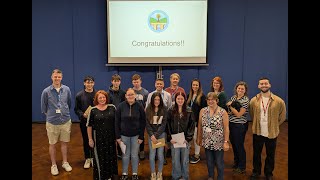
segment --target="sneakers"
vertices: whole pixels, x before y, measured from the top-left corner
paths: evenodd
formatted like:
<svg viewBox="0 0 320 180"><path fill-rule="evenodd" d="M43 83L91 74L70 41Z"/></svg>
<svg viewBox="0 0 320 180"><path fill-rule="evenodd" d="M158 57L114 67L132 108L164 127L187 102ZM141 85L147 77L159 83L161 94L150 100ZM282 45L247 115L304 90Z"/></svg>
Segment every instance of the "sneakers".
<svg viewBox="0 0 320 180"><path fill-rule="evenodd" d="M140 151L139 154L139 158L140 160L144 160L145 158L145 152L144 151Z"/></svg>
<svg viewBox="0 0 320 180"><path fill-rule="evenodd" d="M151 179L149 180L157 180L157 177L155 172L153 173L151 173Z"/></svg>
<svg viewBox="0 0 320 180"><path fill-rule="evenodd" d="M120 180L128 180L128 175L122 175L120 178Z"/></svg>
<svg viewBox="0 0 320 180"><path fill-rule="evenodd" d="M54 165L52 165L51 168L51 174L54 175L54 176L59 174L59 172L56 164Z"/></svg>
<svg viewBox="0 0 320 180"><path fill-rule="evenodd" d="M68 162L64 162L62 165L62 169L63 168L68 172L72 171L72 167L70 166Z"/></svg>
<svg viewBox="0 0 320 180"><path fill-rule="evenodd" d="M87 158L85 162L83 167L86 169L90 168L91 160L91 158Z"/></svg>
<svg viewBox="0 0 320 180"><path fill-rule="evenodd" d="M163 180L162 173L163 172L158 172L156 178L156 180Z"/></svg>
<svg viewBox="0 0 320 180"><path fill-rule="evenodd" d="M244 169L236 168L232 170L234 171L233 172L237 173L238 174L245 174L246 171Z"/></svg>
<svg viewBox="0 0 320 180"><path fill-rule="evenodd" d="M197 157L196 155L190 157L190 162L191 164L195 164L199 162L200 160L200 156Z"/></svg>
<svg viewBox="0 0 320 180"><path fill-rule="evenodd" d="M139 180L138 175L132 175L132 180Z"/></svg>

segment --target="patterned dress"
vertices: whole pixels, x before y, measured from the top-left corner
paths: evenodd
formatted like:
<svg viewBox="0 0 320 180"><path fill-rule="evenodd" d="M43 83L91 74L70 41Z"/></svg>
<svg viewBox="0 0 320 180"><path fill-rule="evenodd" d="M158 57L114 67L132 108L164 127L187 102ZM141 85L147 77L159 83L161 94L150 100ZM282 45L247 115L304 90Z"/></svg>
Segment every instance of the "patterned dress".
<svg viewBox="0 0 320 180"><path fill-rule="evenodd" d="M217 114L216 114L212 117L210 117L210 114L209 107L205 107L204 110L202 117L202 131L203 129L202 136L202 142L201 142L203 147L210 150L221 150L223 149L224 139L224 133L223 118L223 114L225 110L223 108L219 108L219 110Z"/></svg>
<svg viewBox="0 0 320 180"><path fill-rule="evenodd" d="M94 141L94 151L93 180L106 180L110 178L114 175L118 174L117 158L116 154L115 133L115 107L109 104L107 108L102 111L96 108L93 108L90 113L90 118L88 122L88 126L92 126L93 132L92 136Z"/></svg>

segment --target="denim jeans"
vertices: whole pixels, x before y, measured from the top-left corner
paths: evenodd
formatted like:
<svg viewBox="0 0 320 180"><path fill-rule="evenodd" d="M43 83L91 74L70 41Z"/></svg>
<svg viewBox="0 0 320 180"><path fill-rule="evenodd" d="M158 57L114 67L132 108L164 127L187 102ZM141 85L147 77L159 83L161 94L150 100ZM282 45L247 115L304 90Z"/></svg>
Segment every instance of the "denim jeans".
<svg viewBox="0 0 320 180"><path fill-rule="evenodd" d="M174 148L172 144L171 145L172 164L172 178L173 180L177 180L181 178L181 176L184 180L188 180L189 178L189 157L190 147L190 143L187 143L187 144L186 148Z"/></svg>
<svg viewBox="0 0 320 180"><path fill-rule="evenodd" d="M122 155L122 173L124 173L128 174L128 168L130 160L130 156L131 157L132 171L132 173L138 173L138 168L139 160L138 156L140 143L139 145L138 140L138 134L137 136L129 137L121 135L121 139L126 146L126 149L125 154Z"/></svg>
<svg viewBox="0 0 320 180"><path fill-rule="evenodd" d="M209 177L214 177L214 171L215 163L217 166L217 171L218 175L217 180L223 180L224 178L224 150L210 150L205 148L206 159L207 161L207 165Z"/></svg>
<svg viewBox="0 0 320 180"><path fill-rule="evenodd" d="M164 158L164 147L160 147L155 149L152 149L151 137L150 139L150 136L148 141L149 147L149 157L151 172L152 173L156 172L155 169L155 156L157 152L158 160L158 172L162 172L163 168ZM165 133L162 133L159 137L159 139L165 137Z"/></svg>

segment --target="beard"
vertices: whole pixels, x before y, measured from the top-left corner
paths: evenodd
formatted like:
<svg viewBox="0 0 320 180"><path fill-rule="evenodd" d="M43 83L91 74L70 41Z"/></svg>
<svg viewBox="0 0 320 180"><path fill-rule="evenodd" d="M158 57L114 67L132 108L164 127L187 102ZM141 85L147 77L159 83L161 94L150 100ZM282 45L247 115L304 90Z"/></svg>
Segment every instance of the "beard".
<svg viewBox="0 0 320 180"><path fill-rule="evenodd" d="M260 89L262 93L267 93L270 89L271 88L263 89L262 88Z"/></svg>

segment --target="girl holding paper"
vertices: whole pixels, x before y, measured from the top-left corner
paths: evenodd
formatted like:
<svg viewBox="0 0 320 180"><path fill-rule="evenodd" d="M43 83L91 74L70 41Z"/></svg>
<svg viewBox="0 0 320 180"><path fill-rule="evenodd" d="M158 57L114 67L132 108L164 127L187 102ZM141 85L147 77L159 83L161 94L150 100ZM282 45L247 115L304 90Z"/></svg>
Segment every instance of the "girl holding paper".
<svg viewBox="0 0 320 180"><path fill-rule="evenodd" d="M167 112L163 102L161 94L158 92L156 92L152 94L151 99L151 103L147 106L146 111L146 127L149 137L149 157L151 172L151 180L162 180L162 174L164 159L164 153L165 140L164 142L165 135L165 131L167 120L166 115L167 117ZM157 152L158 162L158 173L156 173L155 166L155 156ZM155 145L158 145L162 147L160 147L156 146L156 148ZM162 141L159 140L164 140Z"/></svg>
<svg viewBox="0 0 320 180"><path fill-rule="evenodd" d="M178 92L175 97L175 102L173 107L169 110L167 122L168 126L168 139L171 143L172 159L172 179L175 180L182 178L185 180L189 180L189 162L190 142L193 138L195 127L195 118L193 113L191 110L187 110L187 106L186 95L182 92Z"/></svg>

